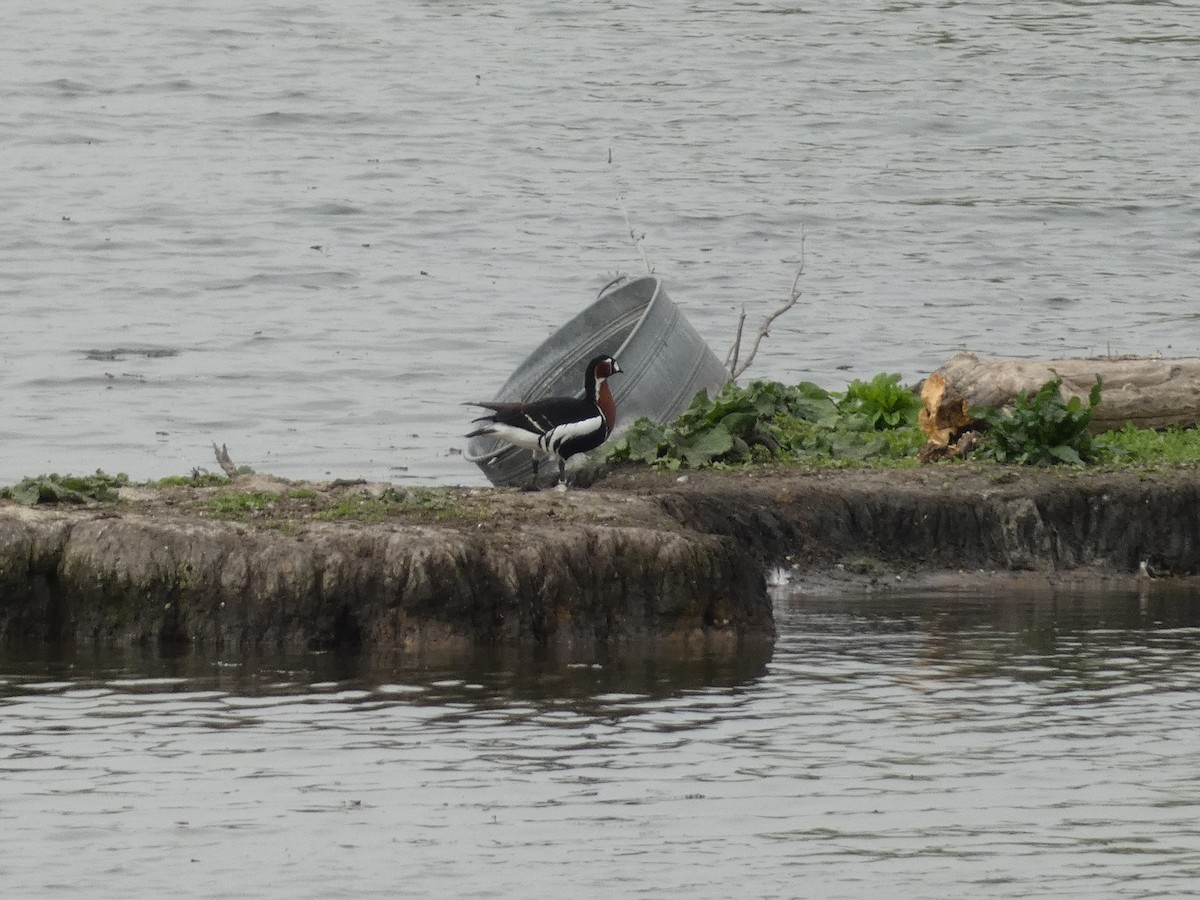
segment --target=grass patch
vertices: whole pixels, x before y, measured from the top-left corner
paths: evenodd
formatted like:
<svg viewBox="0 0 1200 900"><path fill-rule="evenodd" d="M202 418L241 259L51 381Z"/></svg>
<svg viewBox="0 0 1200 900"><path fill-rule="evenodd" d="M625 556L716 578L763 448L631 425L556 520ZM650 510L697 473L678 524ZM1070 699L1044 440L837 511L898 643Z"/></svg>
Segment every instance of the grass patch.
<svg viewBox="0 0 1200 900"><path fill-rule="evenodd" d="M349 520L368 522L380 522L391 516L419 512L430 514L436 519L460 518L468 514L457 492L445 489L423 488L397 489L388 487L377 498L361 494L345 498L335 505L317 514L317 518L330 521Z"/></svg>
<svg viewBox="0 0 1200 900"><path fill-rule="evenodd" d="M1166 466L1188 466L1200 463L1200 432L1195 428L1183 428L1171 426L1161 431L1141 428L1128 424L1122 429L1103 433L1095 437L1094 442L1102 460L1117 465Z"/></svg>
<svg viewBox="0 0 1200 900"><path fill-rule="evenodd" d="M381 498L373 498L365 496L356 496L343 499L333 506L318 513L316 517L323 520L332 521L350 519L369 522L376 522L383 521L388 515L392 504Z"/></svg>
<svg viewBox="0 0 1200 900"><path fill-rule="evenodd" d="M299 523L292 521L265 521L257 524L261 530L278 532L290 537L294 537L302 533L302 528Z"/></svg>
<svg viewBox="0 0 1200 900"><path fill-rule="evenodd" d="M247 492L232 491L218 493L202 501L201 506L209 514L222 518L243 519L259 515L274 507L279 499L279 495L267 492Z"/></svg>

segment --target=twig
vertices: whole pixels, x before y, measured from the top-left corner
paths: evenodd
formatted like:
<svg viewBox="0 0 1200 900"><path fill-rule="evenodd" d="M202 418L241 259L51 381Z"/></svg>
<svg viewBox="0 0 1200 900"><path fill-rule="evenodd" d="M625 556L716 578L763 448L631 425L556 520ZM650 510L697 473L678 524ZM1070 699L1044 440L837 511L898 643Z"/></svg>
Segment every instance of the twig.
<svg viewBox="0 0 1200 900"><path fill-rule="evenodd" d="M732 363L730 370L732 378L736 379L752 364L762 340L769 335L769 328L779 317L795 306L801 295L799 284L805 269L805 236L802 230L800 242L800 260L788 296L781 306L767 317L759 329L744 361L739 364L738 359L742 333L742 327L745 316L744 308L739 320L736 341L728 356Z"/></svg>
<svg viewBox="0 0 1200 900"><path fill-rule="evenodd" d="M616 188L616 198L624 219L629 235L642 259L648 276L653 274L653 269L642 243L645 236L644 233L639 237L636 233L631 222L624 200L622 185L614 167L612 171ZM613 151L609 147L608 156L608 165L613 166Z"/></svg>
<svg viewBox="0 0 1200 900"><path fill-rule="evenodd" d="M236 466L231 459L226 447L223 443L219 449L214 441L213 448L218 463L227 476L231 479L236 478L239 473Z"/></svg>
<svg viewBox="0 0 1200 900"><path fill-rule="evenodd" d="M745 305L743 302L741 309L736 330L735 339L727 355L725 362L725 368L731 372L737 367L738 359L745 321L747 316Z"/></svg>

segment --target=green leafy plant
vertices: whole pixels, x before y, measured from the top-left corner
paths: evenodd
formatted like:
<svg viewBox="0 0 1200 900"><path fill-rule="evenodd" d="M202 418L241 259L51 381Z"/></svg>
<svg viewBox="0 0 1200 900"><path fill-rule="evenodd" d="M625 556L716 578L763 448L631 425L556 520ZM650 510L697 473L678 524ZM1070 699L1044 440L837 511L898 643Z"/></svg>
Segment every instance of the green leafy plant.
<svg viewBox="0 0 1200 900"><path fill-rule="evenodd" d="M146 487L154 487L163 488L176 486L187 487L209 487L227 484L229 480L227 476L209 472L205 469L197 468L189 475L168 476L146 483Z"/></svg>
<svg viewBox="0 0 1200 900"><path fill-rule="evenodd" d="M903 426L917 426L918 414L923 402L913 391L900 385L900 374L880 374L867 382L856 380L849 385L838 407L843 413L863 416L875 430L893 429Z"/></svg>
<svg viewBox="0 0 1200 900"><path fill-rule="evenodd" d="M777 382L756 381L743 388L729 383L714 398L701 391L678 419L661 425L644 418L635 422L623 437L605 446L597 455L597 461L636 461L667 469L735 466L776 461L818 461L851 463L871 459L897 459L912 456L924 442L918 430L908 425L907 406L891 392L899 376L884 376L863 387L847 405L837 396L807 381L790 387ZM892 420L906 423L894 427Z"/></svg>
<svg viewBox="0 0 1200 900"><path fill-rule="evenodd" d="M56 473L25 478L16 485L0 489L0 496L28 506L41 504L60 503L82 504L114 501L118 499L118 489L130 482L125 474L110 475L98 469L95 474L87 476L61 475Z"/></svg>
<svg viewBox="0 0 1200 900"><path fill-rule="evenodd" d="M1032 397L1025 391L1020 392L1009 407L974 410L972 415L988 424L977 455L1000 462L1033 465L1065 464L1078 465L1096 461L1099 455L1094 441L1088 430L1093 410L1100 403L1101 383L1100 378L1090 391L1087 406L1076 396L1065 402L1061 390L1062 378L1047 381Z"/></svg>

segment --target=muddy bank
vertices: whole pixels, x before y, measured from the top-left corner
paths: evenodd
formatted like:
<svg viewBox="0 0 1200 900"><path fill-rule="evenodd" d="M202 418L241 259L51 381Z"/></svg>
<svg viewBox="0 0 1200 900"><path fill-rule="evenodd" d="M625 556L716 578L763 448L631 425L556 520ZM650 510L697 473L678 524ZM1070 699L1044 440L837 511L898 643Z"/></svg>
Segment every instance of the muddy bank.
<svg viewBox="0 0 1200 900"><path fill-rule="evenodd" d="M963 465L898 471L859 470L692 473L683 481L654 472L615 474L589 490L529 494L492 490L408 490L361 484L309 485L255 476L217 487L123 488L119 501L83 507L0 505L0 637L85 641L121 645L184 640L218 648L359 646L401 650L529 643L586 649L615 642L667 641L680 646L736 648L742 640L770 641L773 624L764 571L781 564L817 584L857 586L920 573L1030 572L1050 578L1132 578L1143 562L1160 577L1200 572L1200 482L1194 471L1075 473Z"/></svg>
<svg viewBox="0 0 1200 900"><path fill-rule="evenodd" d="M614 641L662 640L687 645L770 637L774 626L760 566L732 538L686 532L659 516L615 515L597 494L522 497L504 492L383 493L385 486L317 487L254 477L219 489L125 490L120 501L87 508L0 506L0 634L8 638L91 641L122 645L154 641L189 641L217 647L315 648L350 645L396 648L451 649L479 642L558 644L578 648Z"/></svg>
<svg viewBox="0 0 1200 900"><path fill-rule="evenodd" d="M1073 574L1076 578L1135 574L1143 562L1160 575L1192 575L1200 571L1200 470L1188 469L1101 472L957 464L905 470L837 470L790 474L786 470L729 477L706 473L689 476L689 484L663 491L657 501L670 515L707 534L742 535L741 542L764 561L786 560L806 570L848 561L874 561L905 570L989 570Z"/></svg>

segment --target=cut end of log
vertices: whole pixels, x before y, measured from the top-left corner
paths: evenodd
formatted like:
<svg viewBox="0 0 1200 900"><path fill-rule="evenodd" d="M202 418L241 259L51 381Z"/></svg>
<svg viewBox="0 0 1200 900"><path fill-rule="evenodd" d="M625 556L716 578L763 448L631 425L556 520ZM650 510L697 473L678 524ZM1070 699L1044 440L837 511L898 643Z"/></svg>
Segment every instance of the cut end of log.
<svg viewBox="0 0 1200 900"><path fill-rule="evenodd" d="M920 395L924 405L918 415L919 426L929 439L930 444L939 447L946 447L974 424L975 420L971 417L967 400L959 394L951 390L947 381L940 373L935 372L925 379Z"/></svg>

